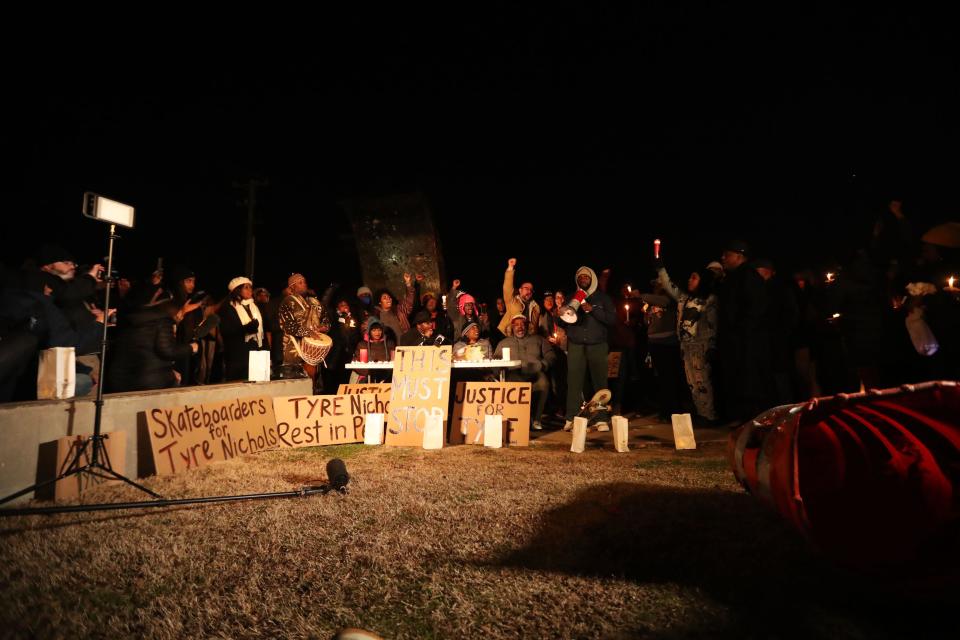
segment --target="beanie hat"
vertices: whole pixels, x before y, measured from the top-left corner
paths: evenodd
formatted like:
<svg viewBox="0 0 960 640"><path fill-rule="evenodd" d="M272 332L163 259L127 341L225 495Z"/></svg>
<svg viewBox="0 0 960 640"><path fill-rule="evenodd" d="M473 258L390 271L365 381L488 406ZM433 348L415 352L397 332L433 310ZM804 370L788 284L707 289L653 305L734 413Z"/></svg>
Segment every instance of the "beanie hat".
<svg viewBox="0 0 960 640"><path fill-rule="evenodd" d="M745 242L740 240L733 240L724 244L724 249L728 251L739 253L746 255L750 253L749 245Z"/></svg>
<svg viewBox="0 0 960 640"><path fill-rule="evenodd" d="M458 308L462 316L464 313L464 308L467 303L473 303L476 309L476 303L474 297L469 294L463 294L457 299Z"/></svg>
<svg viewBox="0 0 960 640"><path fill-rule="evenodd" d="M365 285L358 287L356 294L358 298L363 295L368 295L372 297L372 290Z"/></svg>
<svg viewBox="0 0 960 640"><path fill-rule="evenodd" d="M189 278L196 278L194 271L182 265L177 265L167 271L167 282L172 285L177 284Z"/></svg>
<svg viewBox="0 0 960 640"><path fill-rule="evenodd" d="M430 312L424 310L420 310L415 314L414 319L414 324L424 323L427 322L431 322L432 318Z"/></svg>
<svg viewBox="0 0 960 640"><path fill-rule="evenodd" d="M253 285L252 281L248 278L241 276L240 277L236 277L231 280L228 285L228 291L233 292L236 288L246 284Z"/></svg>
<svg viewBox="0 0 960 640"><path fill-rule="evenodd" d="M461 336L466 336L466 335L470 328L471 328L475 327L479 329L479 325L477 323L473 322L468 322L463 328L461 332Z"/></svg>
<svg viewBox="0 0 960 640"><path fill-rule="evenodd" d="M68 251L59 245L51 244L43 244L40 249L37 258L37 262L39 266L43 266L57 262L66 261L74 261L74 259Z"/></svg>

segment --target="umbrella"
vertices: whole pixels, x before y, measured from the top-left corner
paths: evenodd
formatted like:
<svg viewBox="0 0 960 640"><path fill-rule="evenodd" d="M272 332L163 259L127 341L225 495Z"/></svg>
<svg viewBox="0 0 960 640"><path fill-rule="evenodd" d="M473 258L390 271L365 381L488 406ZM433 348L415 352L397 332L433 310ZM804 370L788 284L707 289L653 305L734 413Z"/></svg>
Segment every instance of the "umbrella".
<svg viewBox="0 0 960 640"><path fill-rule="evenodd" d="M924 233L920 240L926 243L949 248L960 248L960 223L956 222L948 222L933 227Z"/></svg>

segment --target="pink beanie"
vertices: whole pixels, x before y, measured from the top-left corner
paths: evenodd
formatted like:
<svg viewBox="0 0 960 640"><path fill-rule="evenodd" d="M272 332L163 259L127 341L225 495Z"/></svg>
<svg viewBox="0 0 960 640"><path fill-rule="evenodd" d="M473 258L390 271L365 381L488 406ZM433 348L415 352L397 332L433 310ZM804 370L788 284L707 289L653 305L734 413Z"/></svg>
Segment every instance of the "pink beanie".
<svg viewBox="0 0 960 640"><path fill-rule="evenodd" d="M476 310L476 303L474 298L469 294L463 294L457 299L458 308L461 314L461 315L465 315L464 310L465 304L469 303L473 303Z"/></svg>

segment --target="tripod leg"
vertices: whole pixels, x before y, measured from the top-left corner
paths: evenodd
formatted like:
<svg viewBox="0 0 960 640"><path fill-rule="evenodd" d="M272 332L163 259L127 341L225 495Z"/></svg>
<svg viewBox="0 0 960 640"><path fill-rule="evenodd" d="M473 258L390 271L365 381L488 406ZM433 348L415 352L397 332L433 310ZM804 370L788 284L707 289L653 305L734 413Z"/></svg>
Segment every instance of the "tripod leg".
<svg viewBox="0 0 960 640"><path fill-rule="evenodd" d="M17 492L0 499L0 504L3 504L16 498L38 490L48 486L73 475L81 474L88 468L84 467L71 468L54 478L43 481L30 486Z"/></svg>
<svg viewBox="0 0 960 640"><path fill-rule="evenodd" d="M115 479L120 480L158 499L162 499L162 496L140 484L98 463L97 467L102 471L109 475L109 479ZM99 477L108 477L99 474Z"/></svg>

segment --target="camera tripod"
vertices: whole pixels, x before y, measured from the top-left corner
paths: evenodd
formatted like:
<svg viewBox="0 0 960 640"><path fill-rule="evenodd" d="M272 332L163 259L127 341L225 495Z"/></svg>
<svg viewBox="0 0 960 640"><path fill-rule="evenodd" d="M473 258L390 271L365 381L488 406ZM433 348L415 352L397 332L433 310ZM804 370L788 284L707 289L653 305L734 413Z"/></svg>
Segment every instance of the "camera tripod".
<svg viewBox="0 0 960 640"><path fill-rule="evenodd" d="M113 271L113 257L115 240L120 237L116 234L116 225L110 224L109 243L105 276L106 287L105 291L103 328L100 349L99 373L95 403L94 432L76 450L69 464L54 478L40 482L0 499L1 505L70 477L77 476L81 478L85 475L102 480L120 480L160 500L162 496L113 470L104 442L109 437L101 434L104 378L108 331L108 318L111 288L114 282ZM17 509L18 514L33 513L32 509ZM1 510L0 515L8 515L15 510ZM45 512L42 507L37 512Z"/></svg>

